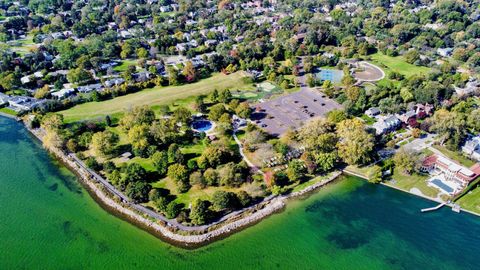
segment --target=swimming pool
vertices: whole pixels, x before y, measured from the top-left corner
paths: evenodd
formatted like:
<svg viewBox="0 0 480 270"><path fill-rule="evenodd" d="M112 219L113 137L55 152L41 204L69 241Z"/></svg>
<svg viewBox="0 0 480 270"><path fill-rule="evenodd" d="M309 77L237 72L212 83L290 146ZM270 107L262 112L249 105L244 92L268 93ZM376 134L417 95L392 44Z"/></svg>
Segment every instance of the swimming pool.
<svg viewBox="0 0 480 270"><path fill-rule="evenodd" d="M192 123L192 129L201 132L205 132L209 131L212 127L213 125L211 121L205 120L197 120Z"/></svg>
<svg viewBox="0 0 480 270"><path fill-rule="evenodd" d="M319 70L321 71L316 74L317 78L318 79L322 81L328 80L334 83L342 82L341 81L341 80L343 77L343 71L339 70L321 69Z"/></svg>
<svg viewBox="0 0 480 270"><path fill-rule="evenodd" d="M434 179L430 181L430 182L441 189L447 193L453 193L454 190L449 186L445 184L439 179Z"/></svg>

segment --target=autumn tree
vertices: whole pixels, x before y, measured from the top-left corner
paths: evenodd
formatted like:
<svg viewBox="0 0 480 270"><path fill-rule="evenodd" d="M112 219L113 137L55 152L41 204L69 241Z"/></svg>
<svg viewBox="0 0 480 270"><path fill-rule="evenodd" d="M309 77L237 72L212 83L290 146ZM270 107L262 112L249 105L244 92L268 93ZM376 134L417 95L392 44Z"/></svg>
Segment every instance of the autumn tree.
<svg viewBox="0 0 480 270"><path fill-rule="evenodd" d="M371 153L374 147L374 137L370 134L366 132L364 124L361 120L357 119L347 119L337 124L337 134L339 138L337 145L339 155L346 163L351 164L365 164L371 160Z"/></svg>
<svg viewBox="0 0 480 270"><path fill-rule="evenodd" d="M105 156L110 155L113 151L118 140L119 140L118 135L110 131L106 130L106 131L94 133L92 137L92 141L90 147L91 149L96 155L101 156Z"/></svg>

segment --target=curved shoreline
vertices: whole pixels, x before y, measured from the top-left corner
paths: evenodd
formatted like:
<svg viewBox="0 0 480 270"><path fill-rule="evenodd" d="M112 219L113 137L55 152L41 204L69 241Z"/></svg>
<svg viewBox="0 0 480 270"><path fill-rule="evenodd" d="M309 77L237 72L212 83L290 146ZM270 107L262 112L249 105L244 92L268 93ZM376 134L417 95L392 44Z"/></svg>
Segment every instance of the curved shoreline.
<svg viewBox="0 0 480 270"><path fill-rule="evenodd" d="M328 184L338 178L342 173L338 171L333 173L331 176L303 189L303 190L282 196L277 196L263 201L252 206L230 214L231 216L224 216L224 219L204 226L199 226L201 229L192 228L192 230L183 230L159 219L155 219L131 207L130 202L124 202L118 198L113 196L107 188L97 181L84 169L80 167L60 149L56 148L43 148L47 150L60 162L76 175L80 182L84 187L92 198L104 209L108 212L148 232L163 241L178 247L192 249L197 248L227 237L250 226L258 223L265 218L284 209L286 204L286 200L292 198L302 196ZM25 128L42 143L42 136L25 125Z"/></svg>

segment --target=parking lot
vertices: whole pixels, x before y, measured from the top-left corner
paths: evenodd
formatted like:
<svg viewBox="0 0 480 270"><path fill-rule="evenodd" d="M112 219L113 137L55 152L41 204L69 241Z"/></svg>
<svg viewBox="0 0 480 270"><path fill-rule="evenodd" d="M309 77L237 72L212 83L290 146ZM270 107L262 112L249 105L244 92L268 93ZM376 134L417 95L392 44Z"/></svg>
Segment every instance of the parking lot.
<svg viewBox="0 0 480 270"><path fill-rule="evenodd" d="M283 96L258 104L254 107L255 111L252 115L251 119L266 131L275 136L278 136L282 134L290 128L294 129L298 128L311 118L324 116L330 111L336 109L340 109L341 105L325 96L324 94L317 90L303 89L301 91L284 96Z"/></svg>

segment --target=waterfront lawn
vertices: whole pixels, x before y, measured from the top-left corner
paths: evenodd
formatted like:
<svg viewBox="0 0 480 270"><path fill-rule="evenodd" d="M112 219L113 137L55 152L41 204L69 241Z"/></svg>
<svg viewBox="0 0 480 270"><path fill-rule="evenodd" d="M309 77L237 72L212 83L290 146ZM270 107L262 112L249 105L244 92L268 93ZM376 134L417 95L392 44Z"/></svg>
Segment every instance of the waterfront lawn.
<svg viewBox="0 0 480 270"><path fill-rule="evenodd" d="M473 166L476 162L473 161L464 156L459 152L449 150L445 147L440 145L433 145L433 147L441 152L447 157L453 160L458 162L464 166L469 167Z"/></svg>
<svg viewBox="0 0 480 270"><path fill-rule="evenodd" d="M329 173L325 175L320 175L313 178L294 187L293 186L292 192L297 192L306 189L306 188L318 183L330 177L334 173Z"/></svg>
<svg viewBox="0 0 480 270"><path fill-rule="evenodd" d="M184 193L180 193L177 191L177 187L174 181L166 177L152 184L152 188L161 188L170 190L170 194L174 195L176 197L175 202L184 204L188 208L190 203L197 199L207 200L211 201L213 194L217 191L227 191L236 193L242 190L246 191L249 194L253 197L263 197L266 195L261 185L261 182L254 181L250 183L246 183L241 186L237 188L222 186L209 186L203 189L196 185L192 186L188 191Z"/></svg>
<svg viewBox="0 0 480 270"><path fill-rule="evenodd" d="M7 108L0 108L0 112L14 116L17 116L18 114L17 112L11 109Z"/></svg>
<svg viewBox="0 0 480 270"><path fill-rule="evenodd" d="M462 197L455 202L458 204L463 208L477 213L480 213L480 187L478 187L470 191Z"/></svg>
<svg viewBox="0 0 480 270"><path fill-rule="evenodd" d="M381 66L383 70L389 72L393 71L398 72L403 75L407 77L418 74L425 74L429 72L431 68L421 66L417 66L412 64L407 63L402 56L393 57L385 55L379 52L368 56L372 58L372 62Z"/></svg>
<svg viewBox="0 0 480 270"><path fill-rule="evenodd" d="M420 174L405 175L399 169L394 169L394 172L391 178L395 180L395 183L389 182L390 185L394 186L409 192L412 188L416 188L420 190L424 195L435 198L439 192L438 190L434 188L427 185L426 181L429 177L428 175Z"/></svg>
<svg viewBox="0 0 480 270"><path fill-rule="evenodd" d="M63 115L66 123L84 120L104 117L110 115L120 116L126 110L131 107L144 105L151 106L157 105L154 109L161 105L169 105L176 101L200 95L207 95L215 89L220 90L230 88L245 90L253 89L252 85L245 82L244 79L247 75L243 72L238 72L228 75L218 73L208 78L195 83L178 86L156 87L108 100L99 102L91 102L78 105L66 110L58 112Z"/></svg>

